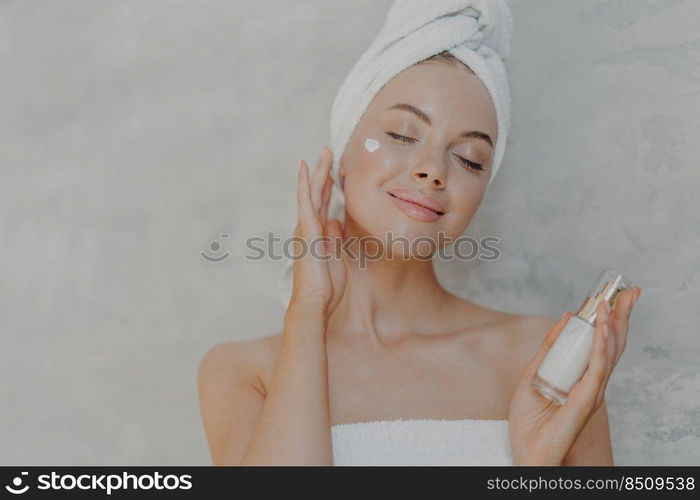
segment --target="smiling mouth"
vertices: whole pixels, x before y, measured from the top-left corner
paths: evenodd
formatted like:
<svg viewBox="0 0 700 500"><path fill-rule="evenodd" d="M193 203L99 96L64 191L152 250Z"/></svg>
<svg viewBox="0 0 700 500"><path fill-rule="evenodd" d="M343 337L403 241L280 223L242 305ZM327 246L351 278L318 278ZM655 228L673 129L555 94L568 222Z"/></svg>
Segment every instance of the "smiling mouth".
<svg viewBox="0 0 700 500"><path fill-rule="evenodd" d="M418 203L416 203L410 200L406 200L397 196L390 192L388 192L389 195L393 197L401 200L408 203L412 203L413 204L429 210L441 216L444 215L444 212L435 210L429 207L427 207Z"/></svg>

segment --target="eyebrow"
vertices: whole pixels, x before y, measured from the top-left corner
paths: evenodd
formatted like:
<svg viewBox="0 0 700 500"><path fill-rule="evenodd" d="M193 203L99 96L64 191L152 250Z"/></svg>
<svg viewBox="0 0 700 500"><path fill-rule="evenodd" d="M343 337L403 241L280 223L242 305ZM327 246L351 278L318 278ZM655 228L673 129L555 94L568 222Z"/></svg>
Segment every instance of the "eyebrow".
<svg viewBox="0 0 700 500"><path fill-rule="evenodd" d="M432 125L432 122L428 115L419 109L407 103L398 103L386 109L387 110L391 110L396 109L411 112L428 125ZM492 137L488 134L481 131L466 131L459 135L459 137L468 138L477 138L485 140L491 147L494 147Z"/></svg>

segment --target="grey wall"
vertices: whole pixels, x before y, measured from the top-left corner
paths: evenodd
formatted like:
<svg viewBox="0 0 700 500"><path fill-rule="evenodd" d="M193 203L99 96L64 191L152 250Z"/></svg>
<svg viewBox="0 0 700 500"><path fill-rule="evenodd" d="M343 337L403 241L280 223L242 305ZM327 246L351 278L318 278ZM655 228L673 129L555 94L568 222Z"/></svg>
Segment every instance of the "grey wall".
<svg viewBox="0 0 700 500"><path fill-rule="evenodd" d="M338 86L380 27L391 1L138 1L8 0L0 2L0 359L0 464L210 464L196 394L196 371L202 356L214 343L274 333L284 313L275 288L281 263L244 261L244 238L269 231L287 235L295 220L295 166L300 157L311 163L328 138L328 112ZM438 265L446 286L481 303L504 310L555 317L577 305L602 266L618 268L644 287L630 327L629 344L607 391L616 463L621 464L700 464L699 281L698 169L700 114L699 31L700 3L687 0L512 0L516 30L509 67L513 100L513 126L505 161L468 233L500 236L501 260ZM199 254L220 238L230 256L217 265Z"/></svg>

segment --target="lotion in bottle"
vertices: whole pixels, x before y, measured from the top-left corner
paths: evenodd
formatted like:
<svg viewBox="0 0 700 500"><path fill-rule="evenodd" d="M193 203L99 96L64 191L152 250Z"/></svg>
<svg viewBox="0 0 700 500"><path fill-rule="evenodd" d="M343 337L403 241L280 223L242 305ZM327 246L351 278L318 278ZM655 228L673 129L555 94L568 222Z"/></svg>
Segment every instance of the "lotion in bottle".
<svg viewBox="0 0 700 500"><path fill-rule="evenodd" d="M621 274L611 269L604 269L590 289L586 298L576 313L568 321L549 350L539 367L532 384L544 397L561 405L565 404L570 390L580 379L587 368L592 349L595 327L596 310L599 302L607 300L612 311L622 290L634 287L633 283Z"/></svg>

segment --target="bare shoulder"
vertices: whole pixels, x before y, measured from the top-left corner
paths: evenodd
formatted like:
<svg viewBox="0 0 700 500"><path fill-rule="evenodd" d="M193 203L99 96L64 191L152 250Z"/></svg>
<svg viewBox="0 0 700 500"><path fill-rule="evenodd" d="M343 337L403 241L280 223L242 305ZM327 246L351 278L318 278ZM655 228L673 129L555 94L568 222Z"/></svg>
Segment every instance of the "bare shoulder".
<svg viewBox="0 0 700 500"><path fill-rule="evenodd" d="M556 323L558 319L537 315L514 314L503 324L508 340L508 344L514 369L512 375L516 376L519 375L538 350L548 333Z"/></svg>
<svg viewBox="0 0 700 500"><path fill-rule="evenodd" d="M226 341L215 344L207 351L200 362L199 369L199 378L200 384L210 380L220 380L226 382L231 382L235 381L247 383L264 393L264 385L263 381L267 379L268 374L272 371L281 339L281 331L274 334L251 339Z"/></svg>
<svg viewBox="0 0 700 500"><path fill-rule="evenodd" d="M556 323L559 318L551 318L546 316L521 314L504 313L501 321L498 326L507 338L507 342L521 352L529 357L533 355L547 334Z"/></svg>
<svg viewBox="0 0 700 500"><path fill-rule="evenodd" d="M522 341L528 343L534 343L538 345L543 341L546 335L557 322L559 318L551 318L546 316L534 315L513 315L511 322L513 332L517 332L517 334Z"/></svg>
<svg viewBox="0 0 700 500"><path fill-rule="evenodd" d="M527 363L537 351L547 334L559 319L538 315L517 314L479 306L480 315L482 319L479 329L484 335L483 345L489 346L484 353L493 356L495 365L503 368L505 377L511 379L521 373Z"/></svg>
<svg viewBox="0 0 700 500"><path fill-rule="evenodd" d="M509 341L537 342L542 340L546 334L557 321L558 319L551 318L544 316L519 314L493 309L476 304L477 315L482 319L478 323L490 329L501 332L507 335ZM470 305L474 307L475 303Z"/></svg>
<svg viewBox="0 0 700 500"><path fill-rule="evenodd" d="M260 414L266 393L266 381L271 373L281 332L277 334L248 340L235 340L223 342L213 345L205 354L199 364L197 382L201 416L214 465L224 464L229 465L237 464L243 454L252 434Z"/></svg>

